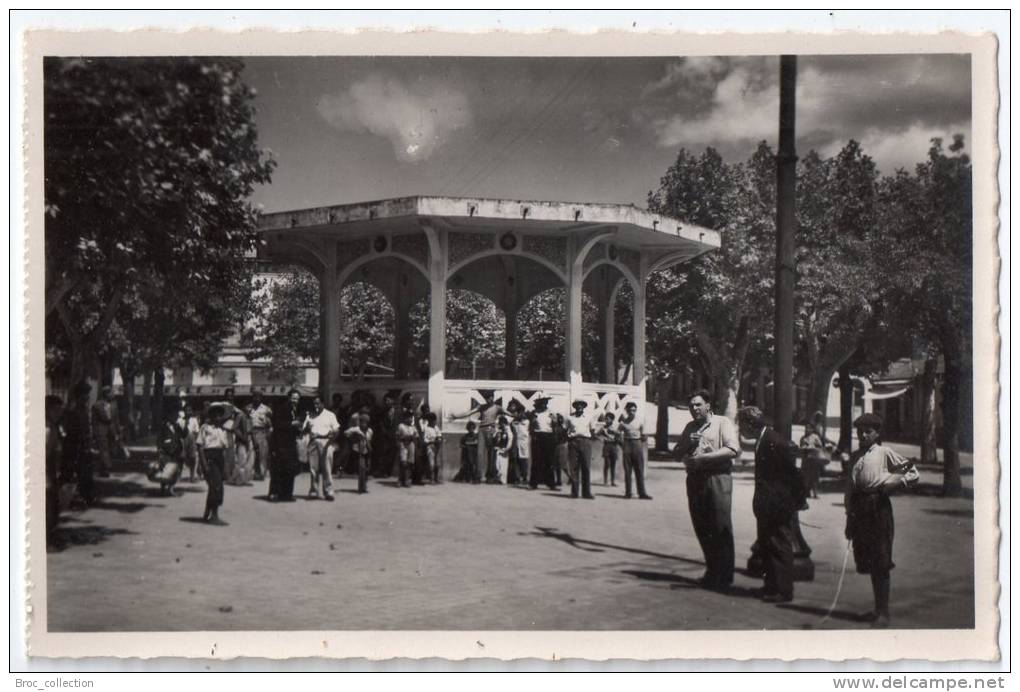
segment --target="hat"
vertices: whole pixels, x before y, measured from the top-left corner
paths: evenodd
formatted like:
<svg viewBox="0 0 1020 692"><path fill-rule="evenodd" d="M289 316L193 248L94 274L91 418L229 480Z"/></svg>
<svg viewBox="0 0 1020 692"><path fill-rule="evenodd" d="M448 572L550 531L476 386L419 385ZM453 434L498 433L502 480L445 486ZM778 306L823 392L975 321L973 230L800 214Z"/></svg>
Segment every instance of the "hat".
<svg viewBox="0 0 1020 692"><path fill-rule="evenodd" d="M532 402L546 401L550 401L552 397L545 394L544 390L539 390L532 398Z"/></svg>
<svg viewBox="0 0 1020 692"><path fill-rule="evenodd" d="M884 422L882 418L876 414L868 413L859 417L854 421L853 426L857 428L866 426L880 429L884 426Z"/></svg>
<svg viewBox="0 0 1020 692"><path fill-rule="evenodd" d="M588 407L588 403L585 399L579 398L575 398L572 402L572 406L576 407L576 406L580 405L584 407Z"/></svg>
<svg viewBox="0 0 1020 692"><path fill-rule="evenodd" d="M75 397L79 397L86 394L90 393L92 389L91 385L87 380L82 380L76 384L73 388L72 392Z"/></svg>

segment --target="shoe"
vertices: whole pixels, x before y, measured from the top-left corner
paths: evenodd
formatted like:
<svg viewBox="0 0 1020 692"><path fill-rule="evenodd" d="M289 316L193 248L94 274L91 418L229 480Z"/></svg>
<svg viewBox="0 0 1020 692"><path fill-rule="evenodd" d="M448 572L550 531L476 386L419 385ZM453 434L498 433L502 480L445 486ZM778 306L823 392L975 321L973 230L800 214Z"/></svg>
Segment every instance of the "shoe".
<svg viewBox="0 0 1020 692"><path fill-rule="evenodd" d="M785 595L778 593L768 593L762 596L762 601L765 603L773 603L771 604L785 603L793 601L793 595Z"/></svg>
<svg viewBox="0 0 1020 692"><path fill-rule="evenodd" d="M307 499L312 500L314 500L319 498L318 493L314 491L310 491L307 496Z"/></svg>
<svg viewBox="0 0 1020 692"><path fill-rule="evenodd" d="M335 499L334 495L330 494L329 494L325 496L325 500L329 502L333 502Z"/></svg>
<svg viewBox="0 0 1020 692"><path fill-rule="evenodd" d="M584 500L585 499L589 500L593 500L596 498L592 495L590 494L586 494L582 496Z"/></svg>
<svg viewBox="0 0 1020 692"><path fill-rule="evenodd" d="M632 493L627 492L624 496L627 499L632 499L633 497Z"/></svg>
<svg viewBox="0 0 1020 692"><path fill-rule="evenodd" d="M890 624L890 617L886 614L877 614L874 620L871 625L871 628L876 629L885 629L889 628Z"/></svg>
<svg viewBox="0 0 1020 692"><path fill-rule="evenodd" d="M210 525L217 526L229 526L229 523L217 517L215 517L206 522Z"/></svg>
<svg viewBox="0 0 1020 692"><path fill-rule="evenodd" d="M646 500L651 500L653 499L652 496L645 494L646 495L641 495L640 494L639 499Z"/></svg>

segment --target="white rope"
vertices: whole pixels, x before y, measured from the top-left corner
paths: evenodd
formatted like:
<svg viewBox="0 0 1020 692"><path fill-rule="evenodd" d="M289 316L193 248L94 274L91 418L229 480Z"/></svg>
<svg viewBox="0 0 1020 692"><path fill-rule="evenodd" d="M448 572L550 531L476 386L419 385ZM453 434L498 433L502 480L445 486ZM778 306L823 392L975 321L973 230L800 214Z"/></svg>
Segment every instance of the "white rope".
<svg viewBox="0 0 1020 692"><path fill-rule="evenodd" d="M822 621L822 624L829 620L838 602L848 564L851 546L851 541L848 539L844 557L842 567L835 594L832 602L825 616Z"/></svg>

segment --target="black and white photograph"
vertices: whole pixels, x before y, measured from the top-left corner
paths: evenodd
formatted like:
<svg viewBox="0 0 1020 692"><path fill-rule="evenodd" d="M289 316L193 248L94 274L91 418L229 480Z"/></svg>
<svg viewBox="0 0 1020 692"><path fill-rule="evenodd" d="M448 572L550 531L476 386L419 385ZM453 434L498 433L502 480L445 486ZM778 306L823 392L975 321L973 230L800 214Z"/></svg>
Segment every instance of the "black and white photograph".
<svg viewBox="0 0 1020 692"><path fill-rule="evenodd" d="M830 644L835 658L884 658L881 642L925 641L973 658L995 657L997 488L994 209L988 205L993 133L987 91L994 41L985 37L875 43L776 41L714 53L711 42L670 44L652 53L574 51L374 51L336 38L321 51L240 50L236 35L221 50L78 48L45 41L37 53L36 207L33 316L30 452L32 631L46 651L88 635L202 634L203 656L225 655L218 634L268 633L254 656L292 656L286 633L311 633L315 656L347 656L315 633L416 633L404 655L452 633L647 633L648 637L754 633L798 659ZM719 637L714 654L738 659L760 656L757 646L727 648ZM472 634L468 656L507 656Z"/></svg>

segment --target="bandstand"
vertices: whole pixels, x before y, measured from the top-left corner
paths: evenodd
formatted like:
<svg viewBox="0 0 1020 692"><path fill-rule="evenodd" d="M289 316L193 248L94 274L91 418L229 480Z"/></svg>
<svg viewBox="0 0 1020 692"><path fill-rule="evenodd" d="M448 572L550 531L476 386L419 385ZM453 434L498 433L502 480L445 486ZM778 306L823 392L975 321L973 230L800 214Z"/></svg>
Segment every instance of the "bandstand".
<svg viewBox="0 0 1020 692"><path fill-rule="evenodd" d="M481 401L483 390L493 390L497 402L519 401L529 409L538 391L551 398L550 408L566 413L572 398L583 397L598 412L620 409L628 400L645 401L646 282L652 271L680 264L719 247L719 233L627 205L433 197L420 196L266 214L260 218L261 253L272 262L300 264L314 273L320 282L321 333L319 388L327 403L332 392L341 392L347 400L355 390L370 390L378 399L385 392L409 392L426 399L439 417L445 434L463 432L463 421L452 421L447 414L463 412ZM341 289L356 280L376 286L393 305L395 317L393 378L356 380L341 374ZM505 365L498 378L459 379L464 374L446 372L446 313L448 289L470 290L490 298L506 316ZM532 297L552 288L566 289L565 369L552 378L517 372L517 313ZM633 351L627 381L619 383L614 355L614 304L623 282L629 283L633 299ZM598 381L586 381L582 374L582 294L596 306L602 353ZM427 370L410 360L410 306L427 299L430 319Z"/></svg>

